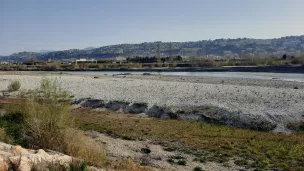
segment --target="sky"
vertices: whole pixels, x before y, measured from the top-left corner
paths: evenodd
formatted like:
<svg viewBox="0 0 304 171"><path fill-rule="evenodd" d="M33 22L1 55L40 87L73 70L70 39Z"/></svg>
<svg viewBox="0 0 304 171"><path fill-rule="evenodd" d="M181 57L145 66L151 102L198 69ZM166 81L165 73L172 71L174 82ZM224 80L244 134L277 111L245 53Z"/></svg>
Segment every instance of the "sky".
<svg viewBox="0 0 304 171"><path fill-rule="evenodd" d="M97 47L108 45L126 43L135 43L161 41L190 41L205 40L221 38L278 38L283 36L298 35L304 35L304 0L0 0L0 55L8 55L16 52L25 51L80 49L92 46Z"/></svg>

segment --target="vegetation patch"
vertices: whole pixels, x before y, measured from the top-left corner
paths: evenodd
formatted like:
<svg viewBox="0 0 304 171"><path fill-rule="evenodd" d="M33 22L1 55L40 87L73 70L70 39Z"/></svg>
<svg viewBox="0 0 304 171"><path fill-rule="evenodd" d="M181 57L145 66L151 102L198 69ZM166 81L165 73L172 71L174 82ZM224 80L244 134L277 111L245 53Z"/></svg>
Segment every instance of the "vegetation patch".
<svg viewBox="0 0 304 171"><path fill-rule="evenodd" d="M172 164L183 165L185 166L187 163L185 158L181 156L170 156L168 160L167 161Z"/></svg>
<svg viewBox="0 0 304 171"><path fill-rule="evenodd" d="M21 84L19 80L13 80L8 86L8 91L11 92L19 90L21 86Z"/></svg>
<svg viewBox="0 0 304 171"><path fill-rule="evenodd" d="M56 164L52 164L48 166L49 170L59 171L63 170L76 171L86 171L87 165L105 168L112 170L125 170L146 171L153 170L152 168L142 166L130 160L114 159L107 157L102 145L89 138L81 131L74 128L74 121L73 116L70 115L69 104L69 94L61 88L59 83L55 80L47 79L46 78L41 81L39 88L23 93L19 99L7 99L11 103L0 104L0 109L5 109L6 113L0 117L0 141L12 144L17 144L27 148L38 149L48 149L61 152L76 158L78 161L73 162L68 169ZM41 170L38 166L32 169ZM126 134L126 138L131 135Z"/></svg>
<svg viewBox="0 0 304 171"><path fill-rule="evenodd" d="M225 162L234 157L238 157L250 161L259 161L254 164L249 163L249 166L256 168L264 167L269 168L291 169L304 167L304 158L303 154L304 148L304 136L303 132L299 132L287 135L233 128L225 125L202 123L180 120L168 120L153 118L141 118L134 115L122 115L112 111L95 111L85 108L80 109L75 109L71 111L72 115L76 120L76 125L83 130L93 130L105 133L109 133L119 137L123 137L128 136L138 140L151 140L164 146L168 149L176 149L183 152L192 154L197 156L198 160L207 161Z"/></svg>
<svg viewBox="0 0 304 171"><path fill-rule="evenodd" d="M247 160L245 159L237 159L239 160L235 160L234 163L239 166L245 166L249 164Z"/></svg>
<svg viewBox="0 0 304 171"><path fill-rule="evenodd" d="M197 166L192 170L195 171L203 171L203 169L201 167Z"/></svg>

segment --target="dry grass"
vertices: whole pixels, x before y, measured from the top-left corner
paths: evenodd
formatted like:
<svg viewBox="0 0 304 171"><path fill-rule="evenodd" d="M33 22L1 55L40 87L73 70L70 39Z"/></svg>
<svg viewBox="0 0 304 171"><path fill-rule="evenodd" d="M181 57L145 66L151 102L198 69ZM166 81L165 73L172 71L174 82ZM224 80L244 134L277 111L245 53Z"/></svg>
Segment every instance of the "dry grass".
<svg viewBox="0 0 304 171"><path fill-rule="evenodd" d="M243 129L237 129L222 125L217 125L177 120L168 120L145 118L140 118L133 115L123 115L109 111L96 111L85 109L72 110L73 116L77 118L77 122L80 128L87 130L94 130L107 133L114 136L118 136L125 139L148 139L153 140L173 149L178 149L185 152L194 154L198 156L203 156L208 160L212 160L220 162L225 162L230 158L235 156L243 158L247 160L254 161L250 166L257 168L274 168L291 169L304 167L304 135L302 132L289 135L278 134L263 132L252 131Z"/></svg>
<svg viewBox="0 0 304 171"><path fill-rule="evenodd" d="M150 167L144 166L139 165L141 164L135 163L129 159L123 159L111 158L108 164L108 170L123 171L151 171L156 170Z"/></svg>
<svg viewBox="0 0 304 171"><path fill-rule="evenodd" d="M105 166L108 160L107 159L106 154L104 150L101 146L101 144L99 144L92 139L84 135L85 134L81 131L69 128L70 129L67 129L65 133L64 144L66 144L66 148L65 150L66 154L70 155L74 157L82 159L87 162L88 162L89 165L92 165L100 167Z"/></svg>

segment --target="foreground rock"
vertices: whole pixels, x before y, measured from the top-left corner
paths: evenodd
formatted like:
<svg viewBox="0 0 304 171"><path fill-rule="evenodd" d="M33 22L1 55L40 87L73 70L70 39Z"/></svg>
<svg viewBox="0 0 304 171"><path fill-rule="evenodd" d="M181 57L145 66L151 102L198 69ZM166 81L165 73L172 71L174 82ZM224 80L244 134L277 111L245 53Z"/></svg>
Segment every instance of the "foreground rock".
<svg viewBox="0 0 304 171"><path fill-rule="evenodd" d="M37 150L31 150L25 149L20 146L14 146L0 142L0 171L16 170L19 171L30 171L34 169L39 170L48 170L58 168L68 168L73 164L78 163L82 162L81 161L66 155L57 152L51 151L45 151L41 149Z"/></svg>

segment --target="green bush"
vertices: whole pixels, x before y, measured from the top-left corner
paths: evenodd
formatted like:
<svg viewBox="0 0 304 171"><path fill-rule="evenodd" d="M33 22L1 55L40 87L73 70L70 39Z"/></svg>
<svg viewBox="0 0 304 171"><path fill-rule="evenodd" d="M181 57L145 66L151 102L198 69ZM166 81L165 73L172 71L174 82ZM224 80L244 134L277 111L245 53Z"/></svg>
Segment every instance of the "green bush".
<svg viewBox="0 0 304 171"><path fill-rule="evenodd" d="M195 171L203 171L203 169L201 167L197 166L192 170Z"/></svg>
<svg viewBox="0 0 304 171"><path fill-rule="evenodd" d="M11 82L8 86L8 91L11 92L19 90L21 86L21 84L19 80L15 80Z"/></svg>

